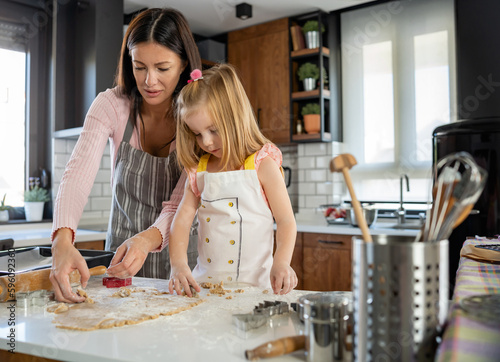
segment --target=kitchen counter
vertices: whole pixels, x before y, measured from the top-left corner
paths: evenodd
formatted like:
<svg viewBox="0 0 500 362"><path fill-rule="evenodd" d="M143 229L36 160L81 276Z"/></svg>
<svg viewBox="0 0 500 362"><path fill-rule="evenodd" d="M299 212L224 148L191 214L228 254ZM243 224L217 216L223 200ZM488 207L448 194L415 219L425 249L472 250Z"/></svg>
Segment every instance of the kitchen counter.
<svg viewBox="0 0 500 362"><path fill-rule="evenodd" d="M325 218L320 214L308 214L304 215L296 214L297 232L330 234L351 235L362 235L360 227L355 227L349 224L328 224ZM383 234L387 235L406 236L415 236L419 233L417 229L396 229L392 227L396 224L396 219L384 219L380 218L368 228L371 235L379 235Z"/></svg>
<svg viewBox="0 0 500 362"><path fill-rule="evenodd" d="M52 223L27 223L23 224L19 223L8 224L0 225L0 240L12 238L14 241L14 248L33 246L51 245L50 236L52 229ZM106 233L107 232L83 229L77 229L75 239L76 243L82 242L104 240L106 239Z"/></svg>
<svg viewBox="0 0 500 362"><path fill-rule="evenodd" d="M245 350L254 348L266 342L284 337L304 334L304 325L300 322L296 313L292 311L288 313L271 317L268 325L247 331L242 331L232 324L232 314L251 313L255 306L264 301L273 301L296 302L300 296L311 292L295 290L286 295L263 294L262 289L253 287L245 287L243 293L230 293L234 299L216 296L206 296L207 290L203 288L200 294L206 301L191 309L171 316L165 316L138 324L115 328L83 332L56 328L52 323L55 314L46 312L43 307L18 308L14 309L15 323L15 352L57 360L72 361L176 361L192 362L207 361L246 361L244 354ZM10 312L8 307L11 303L0 303L0 355L10 348L6 345L10 327L6 326ZM133 277L133 286L148 287L153 286L160 290L167 290L167 281ZM273 361L305 361L305 352L301 350L288 355L273 359Z"/></svg>

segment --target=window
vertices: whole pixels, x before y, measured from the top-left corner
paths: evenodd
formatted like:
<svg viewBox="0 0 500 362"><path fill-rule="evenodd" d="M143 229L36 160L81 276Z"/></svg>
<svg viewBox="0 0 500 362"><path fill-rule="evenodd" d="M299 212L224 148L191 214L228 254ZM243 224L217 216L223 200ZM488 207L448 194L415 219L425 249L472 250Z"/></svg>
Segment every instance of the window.
<svg viewBox="0 0 500 362"><path fill-rule="evenodd" d="M14 2L2 2L2 15L0 21L0 153L0 197L7 193L6 203L11 206L23 206L23 192L27 187L29 177L40 175L42 169L51 170L51 135L50 110L50 70L52 15L49 2L34 0L27 0L22 3Z"/></svg>
<svg viewBox="0 0 500 362"><path fill-rule="evenodd" d="M413 1L407 0L381 4L344 12L341 16L342 86L345 151L353 154L359 163L351 171L358 198L365 200L382 201L399 201L399 182L401 174L408 174L410 181L410 193L405 192L405 201L430 201L432 154L432 133L433 129L452 120L455 113L454 15L453 0L425 0Z"/></svg>
<svg viewBox="0 0 500 362"><path fill-rule="evenodd" d="M25 175L24 171L25 161L25 84L26 52L4 49L0 48L0 154L3 155L0 159L0 168L3 172L0 173L0 199L5 194L9 196L5 199L7 204L13 206L21 206L23 203L23 196Z"/></svg>

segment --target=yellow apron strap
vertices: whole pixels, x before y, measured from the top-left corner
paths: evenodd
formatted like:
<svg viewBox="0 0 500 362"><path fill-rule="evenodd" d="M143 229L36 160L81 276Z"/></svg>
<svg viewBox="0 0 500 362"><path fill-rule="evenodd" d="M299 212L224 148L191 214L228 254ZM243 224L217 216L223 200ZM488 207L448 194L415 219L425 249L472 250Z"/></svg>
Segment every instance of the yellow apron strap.
<svg viewBox="0 0 500 362"><path fill-rule="evenodd" d="M207 166L210 155L208 152L207 154L205 154L201 157L198 165L197 172L202 172L207 170Z"/></svg>
<svg viewBox="0 0 500 362"><path fill-rule="evenodd" d="M255 168L255 156L257 152L255 152L255 153L247 157L246 161L245 159L244 169L247 170L254 170Z"/></svg>

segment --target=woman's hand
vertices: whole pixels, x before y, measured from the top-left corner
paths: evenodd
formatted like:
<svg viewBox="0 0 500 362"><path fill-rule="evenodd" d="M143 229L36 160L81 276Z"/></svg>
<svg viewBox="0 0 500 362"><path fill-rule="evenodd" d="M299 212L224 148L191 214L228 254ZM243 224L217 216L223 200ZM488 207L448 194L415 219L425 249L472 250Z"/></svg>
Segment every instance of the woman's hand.
<svg viewBox="0 0 500 362"><path fill-rule="evenodd" d="M107 274L112 277L122 278L123 279L131 277L137 274L142 267L147 257L149 252L157 248L162 243L162 237L160 231L155 228L150 228L140 233L125 241L118 247L107 271Z"/></svg>
<svg viewBox="0 0 500 362"><path fill-rule="evenodd" d="M280 262L275 260L271 269L270 275L271 279L271 285L273 290L275 294L283 295L288 293L296 287L298 283L298 279L295 272L288 263Z"/></svg>
<svg viewBox="0 0 500 362"><path fill-rule="evenodd" d="M69 303L81 302L85 301L85 297L80 296L73 292L69 280L69 274L74 270L78 270L81 276L81 285L85 287L90 276L86 261L72 243L73 237L73 230L66 228L60 228L55 234L52 246L52 268L49 278L53 286L56 300Z"/></svg>
<svg viewBox="0 0 500 362"><path fill-rule="evenodd" d="M177 265L171 264L171 274L169 282L169 290L170 294L173 294L174 288L178 295L182 295L182 291L183 289L188 297L192 297L190 285L197 291L195 292L200 292L201 288L194 279L192 275L191 271L187 263L181 263Z"/></svg>

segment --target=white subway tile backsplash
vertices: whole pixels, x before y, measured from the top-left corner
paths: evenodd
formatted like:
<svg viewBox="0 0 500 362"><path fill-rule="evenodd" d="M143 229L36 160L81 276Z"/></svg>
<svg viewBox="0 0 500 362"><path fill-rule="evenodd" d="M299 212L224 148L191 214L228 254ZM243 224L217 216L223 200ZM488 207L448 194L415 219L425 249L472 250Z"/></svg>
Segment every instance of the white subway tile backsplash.
<svg viewBox="0 0 500 362"><path fill-rule="evenodd" d="M332 195L333 193L333 183L329 182L324 182L326 183L316 183L315 194L320 195Z"/></svg>
<svg viewBox="0 0 500 362"><path fill-rule="evenodd" d="M91 210L94 211L109 211L111 206L111 202L110 198L106 197L94 197L89 200L89 204L91 205Z"/></svg>
<svg viewBox="0 0 500 362"><path fill-rule="evenodd" d="M309 183L300 183L299 186L299 194L302 195L316 195L316 184L311 182L307 182Z"/></svg>
<svg viewBox="0 0 500 362"><path fill-rule="evenodd" d="M67 152L70 156L76 144L77 140L64 140L64 141L66 144L66 154Z"/></svg>
<svg viewBox="0 0 500 362"><path fill-rule="evenodd" d="M302 170L309 169L314 169L315 167L315 157L300 157L298 160L298 168Z"/></svg>
<svg viewBox="0 0 500 362"><path fill-rule="evenodd" d="M316 196L306 196L305 199L305 207L309 209L315 210L316 209L321 205L326 204L328 203L328 199L327 195L320 195Z"/></svg>
<svg viewBox="0 0 500 362"><path fill-rule="evenodd" d="M319 156L315 158L315 168L320 169L325 169L329 171L329 165L332 158L331 156Z"/></svg>
<svg viewBox="0 0 500 362"><path fill-rule="evenodd" d="M311 170L306 170L305 173L306 178L306 182L323 182L327 181L327 174L326 170L322 169L315 169Z"/></svg>
<svg viewBox="0 0 500 362"><path fill-rule="evenodd" d="M310 143L312 144L307 144L307 146L305 149L305 155L308 156L321 156L331 154L331 144L327 143Z"/></svg>
<svg viewBox="0 0 500 362"><path fill-rule="evenodd" d="M94 183L94 185L92 187L89 197L102 197L102 184L100 183Z"/></svg>

